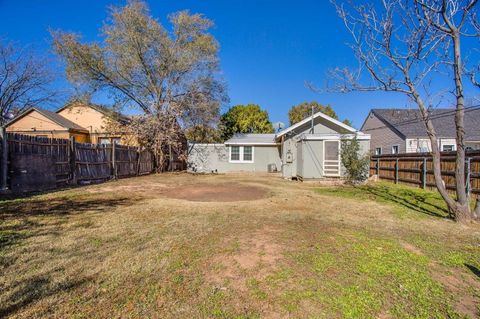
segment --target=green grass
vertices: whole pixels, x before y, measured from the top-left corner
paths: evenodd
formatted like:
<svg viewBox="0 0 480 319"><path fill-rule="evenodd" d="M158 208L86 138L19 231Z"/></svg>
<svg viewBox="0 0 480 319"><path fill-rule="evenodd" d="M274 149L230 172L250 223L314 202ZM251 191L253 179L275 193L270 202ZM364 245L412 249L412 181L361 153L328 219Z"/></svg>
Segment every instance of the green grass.
<svg viewBox="0 0 480 319"><path fill-rule="evenodd" d="M447 312L452 311L448 295L440 284L432 279L429 272L429 258L409 252L391 240L373 239L365 234L357 232L346 234L337 234L336 241L331 243L325 242L312 248L300 247L290 258L290 270L282 270L268 278L264 283L257 282L257 287L264 285L273 291L278 290L283 291L277 298L287 312L296 313L306 300L328 314L337 313L343 318L375 318L383 311L388 312L396 318L425 318L440 317Z"/></svg>
<svg viewBox="0 0 480 319"><path fill-rule="evenodd" d="M291 183L280 179L248 176L200 176L166 174L120 181L15 200L0 202L0 317L34 318L47 317L76 318L109 317L136 318L154 317L169 318L252 318L276 317L311 318L474 318L480 316L480 227L476 225L458 225L446 218L445 208L438 194L404 186L382 183L358 187L313 187L309 184ZM232 185L241 184L265 187L271 196L256 201L220 202L192 202L164 197L164 190L179 185L214 185L228 182Z"/></svg>
<svg viewBox="0 0 480 319"><path fill-rule="evenodd" d="M331 195L340 197L361 199L362 200L369 200L395 206L395 212L400 216L412 218L420 218L425 215L430 216L448 218L448 211L445 203L437 191L428 191L421 189L404 185L397 185L386 182L379 182L360 186L322 187L315 190L320 194Z"/></svg>

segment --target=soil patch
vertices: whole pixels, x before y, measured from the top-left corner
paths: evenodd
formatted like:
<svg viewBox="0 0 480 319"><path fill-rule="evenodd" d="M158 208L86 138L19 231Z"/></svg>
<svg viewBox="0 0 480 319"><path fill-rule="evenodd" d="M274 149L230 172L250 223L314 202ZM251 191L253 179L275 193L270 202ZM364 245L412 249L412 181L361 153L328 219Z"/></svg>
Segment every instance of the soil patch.
<svg viewBox="0 0 480 319"><path fill-rule="evenodd" d="M283 258L282 250L282 246L275 241L273 234L275 231L267 226L255 232L237 239L238 241L238 249L235 253L218 255L210 259L210 271L206 274L206 278L210 281L218 285L228 282L230 287L238 291L247 291L246 278L250 278L263 279L277 269L277 262ZM214 270L212 271L212 265Z"/></svg>
<svg viewBox="0 0 480 319"><path fill-rule="evenodd" d="M457 311L469 318L477 318L480 314L478 307L477 309L478 299L472 292L472 288L480 291L480 284L470 276L464 276L459 272L455 273L449 272L439 267L434 262L433 265L438 267L432 269L431 273L433 278L444 286L457 297L455 306Z"/></svg>
<svg viewBox="0 0 480 319"><path fill-rule="evenodd" d="M406 242L402 241L401 240L400 244L404 249L415 254L422 256L424 256L424 253L417 247Z"/></svg>
<svg viewBox="0 0 480 319"><path fill-rule="evenodd" d="M223 202L246 201L261 199L267 197L268 191L262 187L233 184L227 183L229 184L218 184L216 185L206 184L186 185L169 189L162 194L165 196L171 198L180 199L198 202Z"/></svg>

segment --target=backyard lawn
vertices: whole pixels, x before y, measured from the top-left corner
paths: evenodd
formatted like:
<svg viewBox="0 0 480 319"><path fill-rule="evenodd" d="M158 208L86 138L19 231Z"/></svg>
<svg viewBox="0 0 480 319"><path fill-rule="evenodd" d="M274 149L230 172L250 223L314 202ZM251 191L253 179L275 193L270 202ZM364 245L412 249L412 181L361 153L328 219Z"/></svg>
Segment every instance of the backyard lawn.
<svg viewBox="0 0 480 319"><path fill-rule="evenodd" d="M480 318L480 224L459 225L447 219L443 204L435 193L384 183L361 187L321 187L315 184L286 181L276 177L236 175L217 175L162 174L128 179L23 198L0 201L0 317L115 318L423 318Z"/></svg>

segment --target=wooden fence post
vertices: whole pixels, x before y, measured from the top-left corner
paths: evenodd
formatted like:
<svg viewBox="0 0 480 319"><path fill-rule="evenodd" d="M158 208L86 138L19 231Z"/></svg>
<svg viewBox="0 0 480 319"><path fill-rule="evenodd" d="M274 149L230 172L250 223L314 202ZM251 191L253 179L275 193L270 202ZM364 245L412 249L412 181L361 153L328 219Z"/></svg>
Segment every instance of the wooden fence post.
<svg viewBox="0 0 480 319"><path fill-rule="evenodd" d="M69 157L70 163L71 179L71 183L73 184L77 184L76 164L76 146L75 137L71 136L69 140L69 151L70 159Z"/></svg>
<svg viewBox="0 0 480 319"><path fill-rule="evenodd" d="M111 160L112 164L112 175L114 179L117 179L117 175L116 160L116 143L114 142L111 144L112 146Z"/></svg>
<svg viewBox="0 0 480 319"><path fill-rule="evenodd" d="M469 198L471 194L471 186L470 182L471 174L471 158L467 158L466 163L466 191Z"/></svg>
<svg viewBox="0 0 480 319"><path fill-rule="evenodd" d="M139 176L140 174L140 168L141 152L140 147L136 147L137 153L137 163L136 172L136 176Z"/></svg>
<svg viewBox="0 0 480 319"><path fill-rule="evenodd" d="M0 165L0 191L6 191L8 186L7 184L8 172L8 138L7 134L6 129L5 127L1 127L0 130L0 140L1 144Z"/></svg>
<svg viewBox="0 0 480 319"><path fill-rule="evenodd" d="M426 189L427 173L427 164L426 166L427 161L425 157L423 158L422 173L422 188L425 189Z"/></svg>
<svg viewBox="0 0 480 319"><path fill-rule="evenodd" d="M381 159L377 158L376 169L376 174L378 179L380 177L379 172L380 174L380 160Z"/></svg>
<svg viewBox="0 0 480 319"><path fill-rule="evenodd" d="M396 158L395 169L395 184L398 184L399 176L399 160L400 159Z"/></svg>

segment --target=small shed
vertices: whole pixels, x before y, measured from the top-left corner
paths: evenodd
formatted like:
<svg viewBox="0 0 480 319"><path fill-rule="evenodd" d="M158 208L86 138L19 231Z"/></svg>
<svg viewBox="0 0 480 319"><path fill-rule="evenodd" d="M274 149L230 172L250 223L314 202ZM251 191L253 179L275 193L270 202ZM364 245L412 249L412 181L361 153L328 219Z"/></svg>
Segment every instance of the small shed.
<svg viewBox="0 0 480 319"><path fill-rule="evenodd" d="M189 144L188 168L193 171L216 172L236 172L240 171L255 172L280 172L284 178L303 179L338 178L344 176L345 170L341 164L340 149L342 141L356 138L360 144L360 151L362 155L369 153L370 143L370 136L349 126L320 112L276 134L238 134L221 144Z"/></svg>

